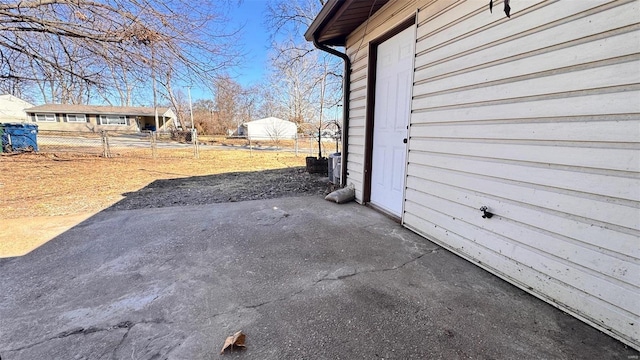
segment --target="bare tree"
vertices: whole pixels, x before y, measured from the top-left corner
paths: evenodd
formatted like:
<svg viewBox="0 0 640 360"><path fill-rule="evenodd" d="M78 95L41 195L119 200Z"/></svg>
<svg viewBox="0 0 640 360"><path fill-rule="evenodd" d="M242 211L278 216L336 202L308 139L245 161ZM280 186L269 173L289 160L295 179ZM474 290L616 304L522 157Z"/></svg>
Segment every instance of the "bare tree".
<svg viewBox="0 0 640 360"><path fill-rule="evenodd" d="M132 106L134 100L135 92L140 88L135 84L145 84L146 82L143 76L142 79L137 72L129 69L125 63L108 63L104 65L108 68L104 75L105 81L111 85L101 87L97 93L97 96L105 102L113 106L116 99L116 104L123 106ZM123 54L120 56L124 56L127 54Z"/></svg>
<svg viewBox="0 0 640 360"><path fill-rule="evenodd" d="M0 94L9 94L24 99L26 99L30 91L33 86L33 82L29 79L19 78L9 78L0 80ZM18 55L12 52L6 52L0 51L0 74L7 73L22 73L24 69L28 65L21 62Z"/></svg>
<svg viewBox="0 0 640 360"><path fill-rule="evenodd" d="M285 118L300 125L306 122L311 123L318 133L323 129L323 114L328 107L337 106L340 101L342 85L342 68L340 59L319 51L303 39L302 33L306 30L320 10L325 1L319 0L299 0L295 1L281 0L272 0L269 5L267 23L272 32L273 49L272 60L273 77L275 86L285 90L276 99L288 110ZM321 144L319 139L319 149Z"/></svg>
<svg viewBox="0 0 640 360"><path fill-rule="evenodd" d="M287 52L290 56L282 56L285 52L281 52L279 57L273 58L274 77L275 81L273 86L280 89L276 98L286 110L285 118L295 123L302 129L308 129L307 134L316 137L318 145L318 158L322 157L322 140L320 134L324 129L326 114L327 109L337 106L341 100L342 76L339 72L340 66L327 55L319 52L308 53L292 51L290 47ZM306 122L310 126L303 126Z"/></svg>
<svg viewBox="0 0 640 360"><path fill-rule="evenodd" d="M258 108L260 101L261 93L261 89L257 86L251 86L247 88L242 88L241 95L238 100L238 120L239 124L254 120L259 114ZM268 115L264 117L271 116L272 115Z"/></svg>
<svg viewBox="0 0 640 360"><path fill-rule="evenodd" d="M258 90L259 104L257 110L257 117L264 118L274 116L280 118L287 118L286 111L278 99L278 94L282 89L275 90L270 82L266 82L261 84Z"/></svg>
<svg viewBox="0 0 640 360"><path fill-rule="evenodd" d="M209 99L198 99L193 104L193 112L195 127L198 131L199 134L211 135L218 134L224 134L226 131L219 126L218 117L214 101Z"/></svg>
<svg viewBox="0 0 640 360"><path fill-rule="evenodd" d="M275 39L278 35L301 34L308 28L325 3L325 0L271 0L267 6L267 14L266 23L272 32L272 39Z"/></svg>
<svg viewBox="0 0 640 360"><path fill-rule="evenodd" d="M226 76L221 76L214 81L215 91L215 95L214 99L218 113L220 125L228 129L236 129L241 124L241 120L239 116L241 100L243 94L243 90L242 86L230 77L225 75Z"/></svg>
<svg viewBox="0 0 640 360"><path fill-rule="evenodd" d="M210 83L220 71L233 64L237 59L234 45L235 33L226 29L227 23L222 15L225 4L219 1L157 0L114 0L99 2L87 0L0 1L0 79L14 81L18 80L46 83L47 95L57 96L62 101L78 101L78 93L85 93L80 99L91 98L91 87L97 96L101 92L104 97L116 88L115 92L121 94L121 101L130 102L134 79L144 79L143 87L154 69L172 68L171 78L175 81ZM114 78L126 80L114 86ZM156 55L153 61L148 61L151 53ZM16 62L30 66L13 66ZM166 74L166 71L158 70L157 74Z"/></svg>
<svg viewBox="0 0 640 360"><path fill-rule="evenodd" d="M311 119L314 113L313 109L314 105L313 92L316 81L316 61L317 54L309 54L305 56L297 56L295 52L289 49L285 50L280 47L276 47L271 59L272 74L271 75L271 89L278 89L277 92L272 93L275 101L279 103L284 118L299 125L300 124ZM284 56L285 53L292 56Z"/></svg>
<svg viewBox="0 0 640 360"><path fill-rule="evenodd" d="M187 126L187 119L190 119L189 106L188 98L184 92L180 90L174 91L173 90L170 84L165 83L164 85L168 88L167 94L171 107L174 109L178 122L183 130L189 129L191 125L190 122Z"/></svg>
<svg viewBox="0 0 640 360"><path fill-rule="evenodd" d="M38 33L34 38L38 38L38 41L49 49L48 54L49 61L54 63L58 66L53 66L43 67L41 63L35 62L29 62L32 76L40 76L43 80L35 82L40 91L41 97L45 102L52 102L66 104L82 104L87 102L91 95L91 88L90 84L79 77L70 75L76 73L86 77L92 70L96 64L96 60L87 53L81 44L70 44L66 47L62 47L61 38L48 37Z"/></svg>

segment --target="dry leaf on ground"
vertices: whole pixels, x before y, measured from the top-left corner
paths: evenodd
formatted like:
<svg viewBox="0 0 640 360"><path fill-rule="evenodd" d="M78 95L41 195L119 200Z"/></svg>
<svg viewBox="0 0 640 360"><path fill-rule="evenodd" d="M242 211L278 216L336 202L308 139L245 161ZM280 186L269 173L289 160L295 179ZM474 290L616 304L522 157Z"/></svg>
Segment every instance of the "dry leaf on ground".
<svg viewBox="0 0 640 360"><path fill-rule="evenodd" d="M234 334L234 335L227 337L227 338L224 343L223 347L220 353L221 354L223 354L226 349L229 348L233 351L236 347L241 348L246 348L245 343L246 335L241 332L243 331L239 331Z"/></svg>

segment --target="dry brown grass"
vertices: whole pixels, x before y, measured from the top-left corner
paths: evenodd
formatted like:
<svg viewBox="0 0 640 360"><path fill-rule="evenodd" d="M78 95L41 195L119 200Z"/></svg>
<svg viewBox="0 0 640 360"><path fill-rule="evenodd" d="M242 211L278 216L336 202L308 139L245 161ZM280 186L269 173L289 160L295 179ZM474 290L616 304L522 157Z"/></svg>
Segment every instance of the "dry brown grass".
<svg viewBox="0 0 640 360"><path fill-rule="evenodd" d="M295 145L295 140L283 139L276 141L266 139L260 140L252 140L251 142L246 138L238 138L217 136L199 135L197 140L201 143L213 145L241 146L268 147L277 147L293 149ZM308 139L302 138L298 141L301 143L308 143Z"/></svg>
<svg viewBox="0 0 640 360"><path fill-rule="evenodd" d="M0 219L13 219L25 217L69 215L83 213L96 213L123 199L123 193L137 191L155 180L242 171L254 171L289 167L304 166L305 160L303 155L296 157L294 153L254 152L230 150L209 150L200 152L200 159L193 159L193 150L185 150L184 158L151 158L119 157L107 159L94 156L40 154L0 155L0 188L2 195L0 210Z"/></svg>

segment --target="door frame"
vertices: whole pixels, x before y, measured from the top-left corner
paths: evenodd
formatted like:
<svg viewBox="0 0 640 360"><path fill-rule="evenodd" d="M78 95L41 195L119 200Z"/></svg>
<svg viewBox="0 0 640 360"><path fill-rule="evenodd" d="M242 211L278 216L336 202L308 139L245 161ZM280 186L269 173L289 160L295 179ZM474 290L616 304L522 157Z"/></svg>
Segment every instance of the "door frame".
<svg viewBox="0 0 640 360"><path fill-rule="evenodd" d="M375 117L375 106L376 74L378 46L398 34L410 27L416 25L416 14L413 15L369 43L367 82L367 94L366 109L365 132L364 167L363 192L363 203L371 207L371 177L373 150L374 127ZM399 219L395 215L387 214L397 220L402 221L402 213ZM406 170L405 172L405 184L406 182Z"/></svg>

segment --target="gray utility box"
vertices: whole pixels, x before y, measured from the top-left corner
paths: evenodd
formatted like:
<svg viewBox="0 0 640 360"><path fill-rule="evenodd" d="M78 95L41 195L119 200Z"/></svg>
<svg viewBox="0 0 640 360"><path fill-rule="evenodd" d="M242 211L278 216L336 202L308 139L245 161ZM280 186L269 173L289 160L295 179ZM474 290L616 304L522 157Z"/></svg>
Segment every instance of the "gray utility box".
<svg viewBox="0 0 640 360"><path fill-rule="evenodd" d="M339 153L334 153L329 155L328 162L328 177L331 182L336 185L340 185L341 175L341 153L337 152Z"/></svg>

